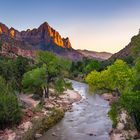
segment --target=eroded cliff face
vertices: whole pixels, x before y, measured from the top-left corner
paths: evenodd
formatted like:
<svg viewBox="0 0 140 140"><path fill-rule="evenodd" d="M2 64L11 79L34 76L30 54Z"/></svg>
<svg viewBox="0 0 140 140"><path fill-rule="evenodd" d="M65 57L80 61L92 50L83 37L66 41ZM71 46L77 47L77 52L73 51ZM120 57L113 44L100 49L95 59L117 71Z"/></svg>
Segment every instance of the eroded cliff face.
<svg viewBox="0 0 140 140"><path fill-rule="evenodd" d="M64 38L55 30L46 22L45 22L42 24L37 28L31 29L33 30L28 29L25 31L21 31L21 32L12 27L10 28L8 28L5 24L1 23L0 24L0 48L2 43L3 54L8 54L9 52L13 54L20 55L30 57L34 57L35 55L36 50L45 50L50 51L57 55L74 60L81 60L83 57L96 58L100 60L100 59L104 59L105 53L102 55L96 52L82 51L81 49L81 51L73 49L69 38Z"/></svg>
<svg viewBox="0 0 140 140"><path fill-rule="evenodd" d="M19 31L13 28L10 28L10 29L5 25L1 23L0 24L0 34L4 33L13 38L17 40L23 41L27 42L32 45L37 45L42 44L40 43L47 45L45 46L49 45L54 44L58 46L59 47L68 48L72 48L71 44L68 38L65 39L61 37L61 35L55 30L46 22L43 23L43 24L39 26L39 28L35 29L37 28L30 30L29 28L28 30L19 32Z"/></svg>
<svg viewBox="0 0 140 140"><path fill-rule="evenodd" d="M66 46L68 48L72 48L69 38L67 37L68 38L63 38L64 46Z"/></svg>
<svg viewBox="0 0 140 140"><path fill-rule="evenodd" d="M33 58L35 57L36 53L36 51L34 50L25 49L18 47L15 45L16 46L12 45L7 44L9 43L4 43L1 47L0 55L1 54L7 56L15 57L19 55L24 57Z"/></svg>
<svg viewBox="0 0 140 140"><path fill-rule="evenodd" d="M0 26L0 35L2 32L2 28Z"/></svg>

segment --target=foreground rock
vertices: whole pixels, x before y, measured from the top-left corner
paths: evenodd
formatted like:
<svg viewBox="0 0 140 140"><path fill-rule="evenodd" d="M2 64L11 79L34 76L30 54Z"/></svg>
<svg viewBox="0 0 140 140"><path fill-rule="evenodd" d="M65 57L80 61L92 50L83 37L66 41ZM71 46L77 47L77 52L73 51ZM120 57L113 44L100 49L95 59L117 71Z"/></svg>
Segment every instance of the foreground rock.
<svg viewBox="0 0 140 140"><path fill-rule="evenodd" d="M110 136L111 140L125 140L129 139L133 140L135 139L140 140L139 138L136 137L138 137L138 133L134 125L132 120L128 114L125 110L121 110L120 114L118 116L118 123L116 128L111 130Z"/></svg>
<svg viewBox="0 0 140 140"><path fill-rule="evenodd" d="M109 105L112 105L112 103L118 100L118 97L113 96L111 93L105 93L101 95L103 96L102 97L106 100L109 101Z"/></svg>

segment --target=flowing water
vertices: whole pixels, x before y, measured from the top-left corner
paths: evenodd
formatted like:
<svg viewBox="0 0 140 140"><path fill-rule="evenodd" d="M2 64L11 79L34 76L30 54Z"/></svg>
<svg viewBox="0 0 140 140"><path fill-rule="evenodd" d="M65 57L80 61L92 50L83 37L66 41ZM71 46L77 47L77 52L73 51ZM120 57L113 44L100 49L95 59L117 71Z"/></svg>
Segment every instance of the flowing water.
<svg viewBox="0 0 140 140"><path fill-rule="evenodd" d="M112 127L112 124L107 114L110 108L108 102L106 101L100 96L96 94L92 94L92 95L88 93L88 87L86 84L74 81L72 81L74 90L78 91L81 95L83 97L81 101L78 102L73 104L73 106L72 111L68 112L66 112L65 117L56 125L51 129L44 134L44 136L39 140L109 140L109 134L108 134Z"/></svg>

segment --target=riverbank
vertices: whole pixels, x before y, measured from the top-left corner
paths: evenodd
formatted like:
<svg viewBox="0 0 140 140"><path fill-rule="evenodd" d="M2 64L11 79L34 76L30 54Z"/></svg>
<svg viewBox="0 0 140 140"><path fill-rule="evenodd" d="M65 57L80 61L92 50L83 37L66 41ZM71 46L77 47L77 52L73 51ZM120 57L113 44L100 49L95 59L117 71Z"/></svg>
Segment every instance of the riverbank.
<svg viewBox="0 0 140 140"><path fill-rule="evenodd" d="M138 131L137 131L131 118L125 110L121 109L119 112L118 116L117 117L117 126L110 131L110 140L125 140L129 139L133 140L135 139L139 140L138 135ZM109 105L111 106L113 102L117 101L118 99L119 98L115 97L110 93L104 93L103 95L102 93L102 96L105 100L109 101Z"/></svg>
<svg viewBox="0 0 140 140"><path fill-rule="evenodd" d="M77 91L82 95L82 99L80 102L74 103L72 108L71 110L66 112L65 116L62 121L57 124L46 132L39 140L64 140L98 140L96 139L105 140L109 140L109 133L111 129L111 122L108 116L107 115L108 110L109 112L110 107L108 104L108 102L103 99L100 95L96 94L90 94L89 89L87 84L79 82L73 80L71 81L72 83L73 89Z"/></svg>
<svg viewBox="0 0 140 140"><path fill-rule="evenodd" d="M49 99L45 99L45 103L43 106L39 105L39 101L36 101L30 97L32 97L32 95L26 95L21 94L20 97L22 104L27 108L23 109L23 118L21 122L18 126L16 126L13 128L9 128L0 131L0 140L30 140L37 139L42 136L42 134L59 121L63 118L65 111L70 110L72 106L72 103L80 101L82 97L81 96L79 93L73 90L65 90L63 94L58 97L52 96L51 95ZM54 92L53 90L50 92Z"/></svg>

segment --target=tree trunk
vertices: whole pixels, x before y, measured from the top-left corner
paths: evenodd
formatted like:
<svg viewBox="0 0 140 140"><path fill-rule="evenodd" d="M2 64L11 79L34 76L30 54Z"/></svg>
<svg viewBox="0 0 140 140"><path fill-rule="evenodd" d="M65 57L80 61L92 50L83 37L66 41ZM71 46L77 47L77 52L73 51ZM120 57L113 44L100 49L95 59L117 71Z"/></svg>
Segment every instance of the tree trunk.
<svg viewBox="0 0 140 140"><path fill-rule="evenodd" d="M45 88L45 98L49 98L49 85L47 83L47 88Z"/></svg>
<svg viewBox="0 0 140 140"><path fill-rule="evenodd" d="M45 91L44 93L45 88L46 87L42 88L42 95L41 104L44 105L45 101Z"/></svg>
<svg viewBox="0 0 140 140"><path fill-rule="evenodd" d="M45 98L49 98L49 73L47 68L46 70L46 79L47 87L45 89ZM47 88L47 92L46 90Z"/></svg>

